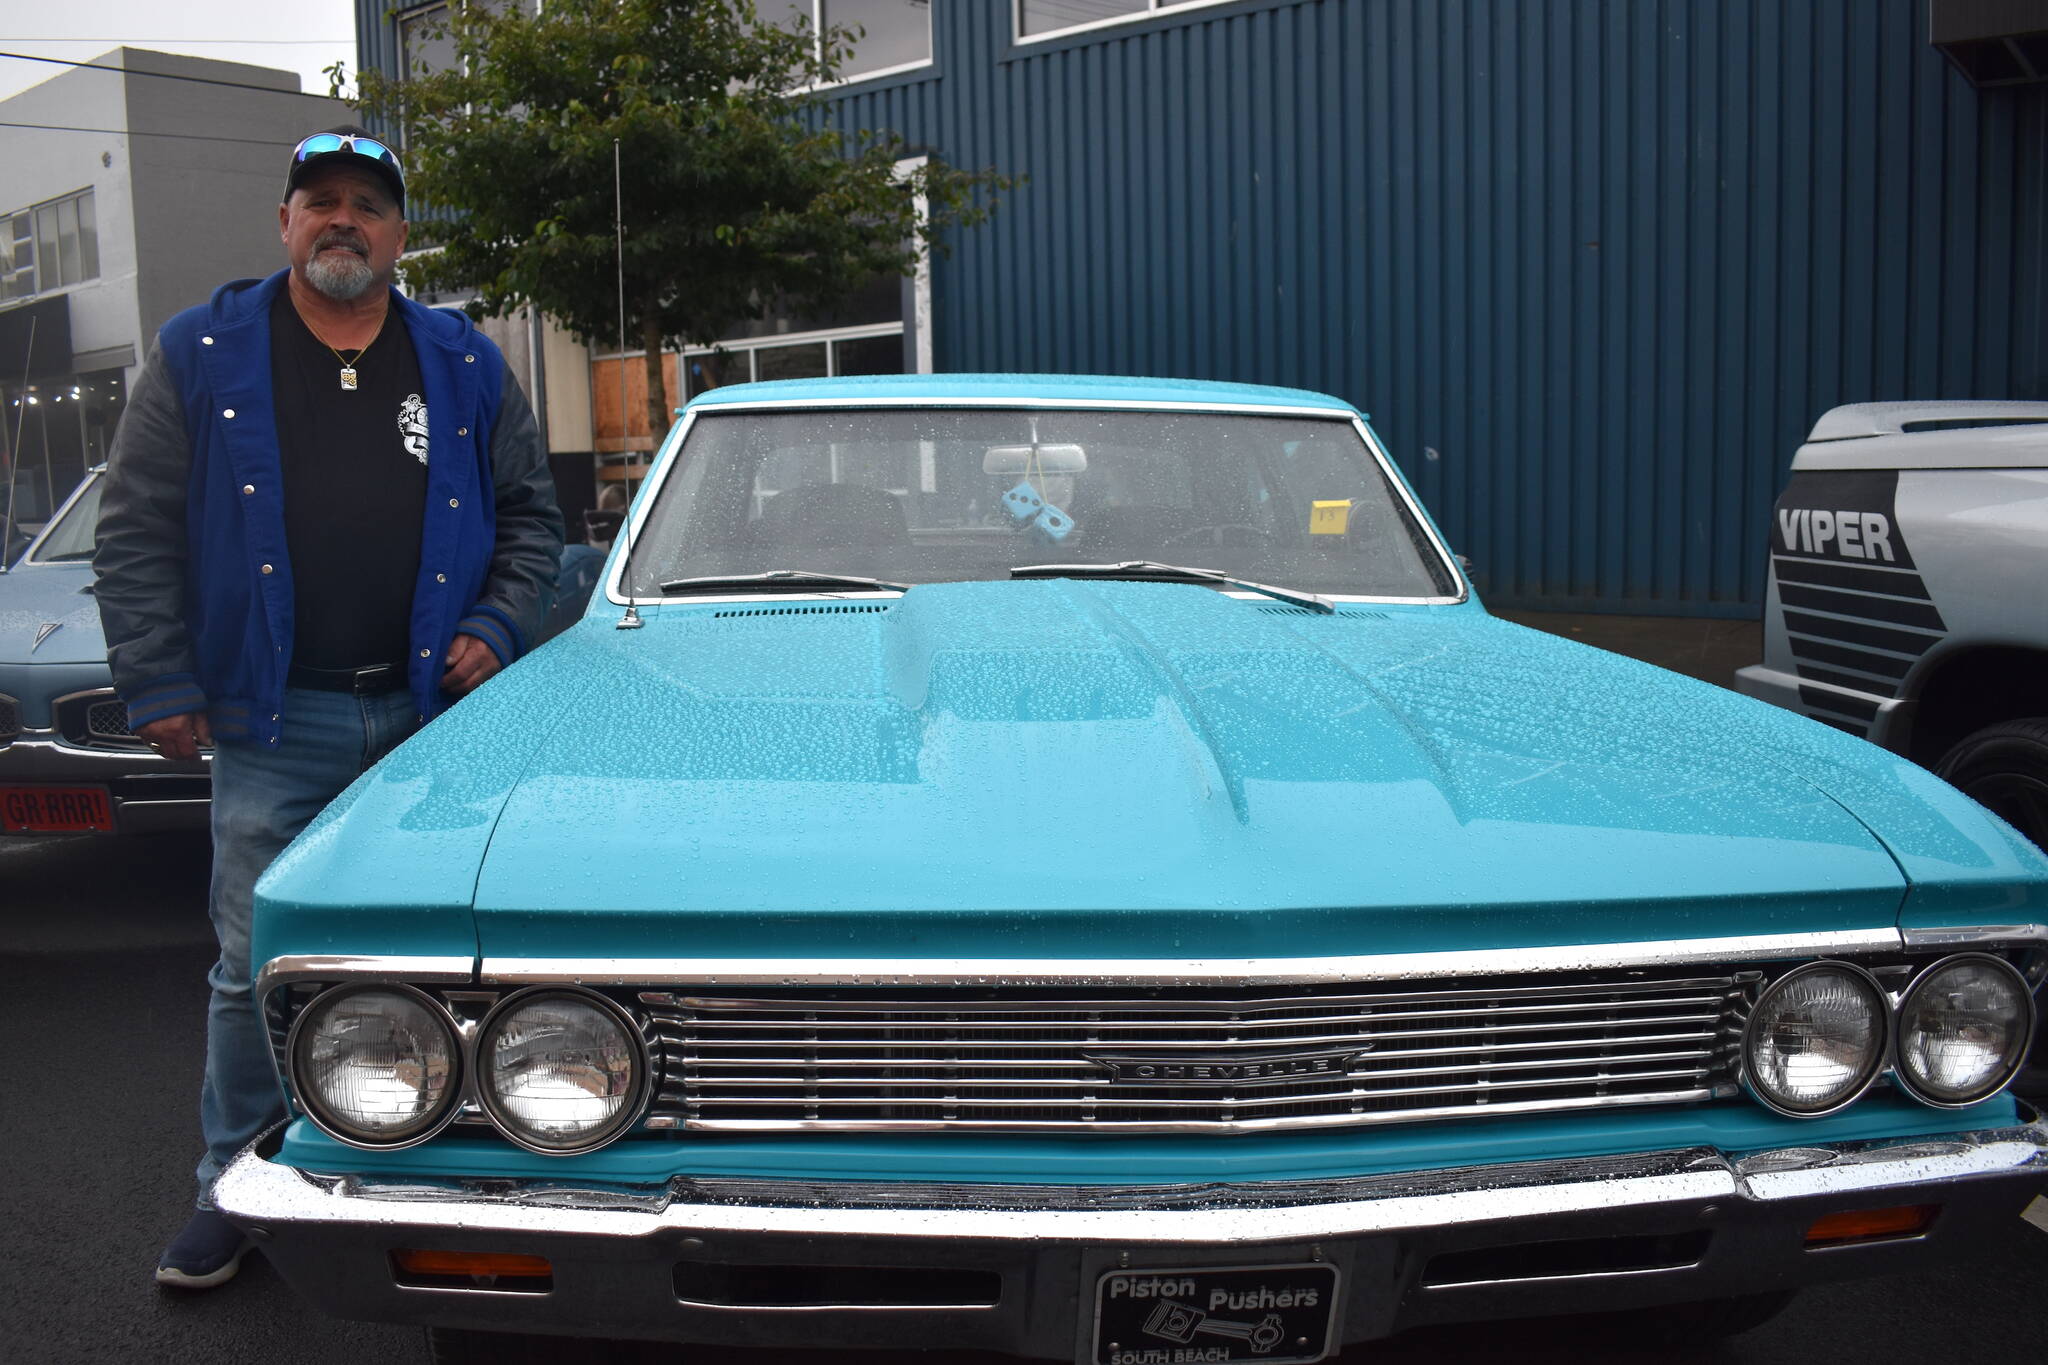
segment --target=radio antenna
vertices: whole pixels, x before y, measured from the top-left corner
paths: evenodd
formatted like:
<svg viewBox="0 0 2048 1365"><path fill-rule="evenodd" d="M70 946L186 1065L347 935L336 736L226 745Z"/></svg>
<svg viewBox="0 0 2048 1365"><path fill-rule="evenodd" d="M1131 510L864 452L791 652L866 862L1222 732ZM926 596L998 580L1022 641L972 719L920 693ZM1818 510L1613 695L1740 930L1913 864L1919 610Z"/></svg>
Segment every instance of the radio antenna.
<svg viewBox="0 0 2048 1365"><path fill-rule="evenodd" d="M13 440L8 453L7 496L4 519L0 519L0 574L8 573L14 520L15 494L21 459L21 435L26 416L29 378L32 373L33 345L38 318L31 314L24 364L24 379L16 400L18 413ZM47 445L47 420L45 426L45 441Z"/></svg>
<svg viewBox="0 0 2048 1365"><path fill-rule="evenodd" d="M620 139L614 138L615 222L615 245L618 285L620 431L623 449L628 427L626 381L625 375L627 342L623 261L623 227L621 153ZM622 581L627 599L624 615L616 624L617 629L638 629L644 624L637 608L632 577L633 521L631 472L638 462L630 457L626 467L629 486L629 495L623 518L623 530L626 540L622 570Z"/></svg>

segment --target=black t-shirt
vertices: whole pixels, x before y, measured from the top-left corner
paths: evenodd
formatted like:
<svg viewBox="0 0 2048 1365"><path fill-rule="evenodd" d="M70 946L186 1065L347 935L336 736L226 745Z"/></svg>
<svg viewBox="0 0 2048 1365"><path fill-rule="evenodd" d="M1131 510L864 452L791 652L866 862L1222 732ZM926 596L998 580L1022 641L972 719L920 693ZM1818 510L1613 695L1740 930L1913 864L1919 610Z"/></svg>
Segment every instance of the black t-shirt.
<svg viewBox="0 0 2048 1365"><path fill-rule="evenodd" d="M309 330L283 289L273 304L271 357L286 531L295 588L294 666L345 669L404 662L409 654L411 609L419 563L427 480L427 420L424 389L414 348L395 308L389 308L375 341L354 356L357 389L345 391L340 380L341 360Z"/></svg>

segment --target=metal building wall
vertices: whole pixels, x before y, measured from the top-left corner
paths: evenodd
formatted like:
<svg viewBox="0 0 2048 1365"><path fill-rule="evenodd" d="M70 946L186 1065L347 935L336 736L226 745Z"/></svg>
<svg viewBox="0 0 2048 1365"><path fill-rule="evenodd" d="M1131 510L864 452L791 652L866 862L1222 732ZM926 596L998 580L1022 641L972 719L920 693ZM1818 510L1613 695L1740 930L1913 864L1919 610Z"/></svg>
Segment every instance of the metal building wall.
<svg viewBox="0 0 2048 1365"><path fill-rule="evenodd" d="M1247 0L1019 48L1009 41L1010 0L952 0L934 6L935 66L837 98L842 127L893 128L955 164L1026 173L1031 181L935 270L938 368L1170 374L1298 385L1340 393L1369 411L1493 602L1749 616L1761 606L1767 515L1794 448L1819 412L1841 402L1907 397L2048 396L2048 85L1976 92L1926 43L1924 0Z"/></svg>

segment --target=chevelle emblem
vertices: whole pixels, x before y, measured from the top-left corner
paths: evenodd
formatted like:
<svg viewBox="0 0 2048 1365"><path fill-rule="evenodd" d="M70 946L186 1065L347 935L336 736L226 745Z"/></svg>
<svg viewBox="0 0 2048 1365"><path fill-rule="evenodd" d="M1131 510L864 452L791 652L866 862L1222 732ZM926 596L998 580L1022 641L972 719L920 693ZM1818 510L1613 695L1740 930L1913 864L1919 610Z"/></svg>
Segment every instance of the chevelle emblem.
<svg viewBox="0 0 2048 1365"><path fill-rule="evenodd" d="M1156 1057L1117 1055L1088 1055L1086 1059L1109 1069L1117 1082L1158 1084L1223 1086L1248 1081L1290 1077L1343 1076L1367 1048L1355 1046L1335 1052L1238 1054L1227 1058L1192 1056Z"/></svg>
<svg viewBox="0 0 2048 1365"><path fill-rule="evenodd" d="M61 628L62 622L42 622L38 627L34 635L30 648L32 654L48 636Z"/></svg>

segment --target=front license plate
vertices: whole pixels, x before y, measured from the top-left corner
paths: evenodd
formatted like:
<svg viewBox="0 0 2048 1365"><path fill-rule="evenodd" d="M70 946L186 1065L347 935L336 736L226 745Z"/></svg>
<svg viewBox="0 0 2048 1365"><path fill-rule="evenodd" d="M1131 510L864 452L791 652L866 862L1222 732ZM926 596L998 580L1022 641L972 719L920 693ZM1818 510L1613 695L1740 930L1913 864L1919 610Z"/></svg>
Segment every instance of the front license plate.
<svg viewBox="0 0 2048 1365"><path fill-rule="evenodd" d="M0 828L9 833L54 833L111 832L114 828L108 791L101 787L0 786Z"/></svg>
<svg viewBox="0 0 2048 1365"><path fill-rule="evenodd" d="M1121 1269L1104 1274L1098 1281L1091 1361L1096 1365L1192 1365L1196 1362L1260 1362L1271 1365L1321 1361L1330 1351L1338 1284L1337 1269L1327 1263L1175 1269Z"/></svg>

